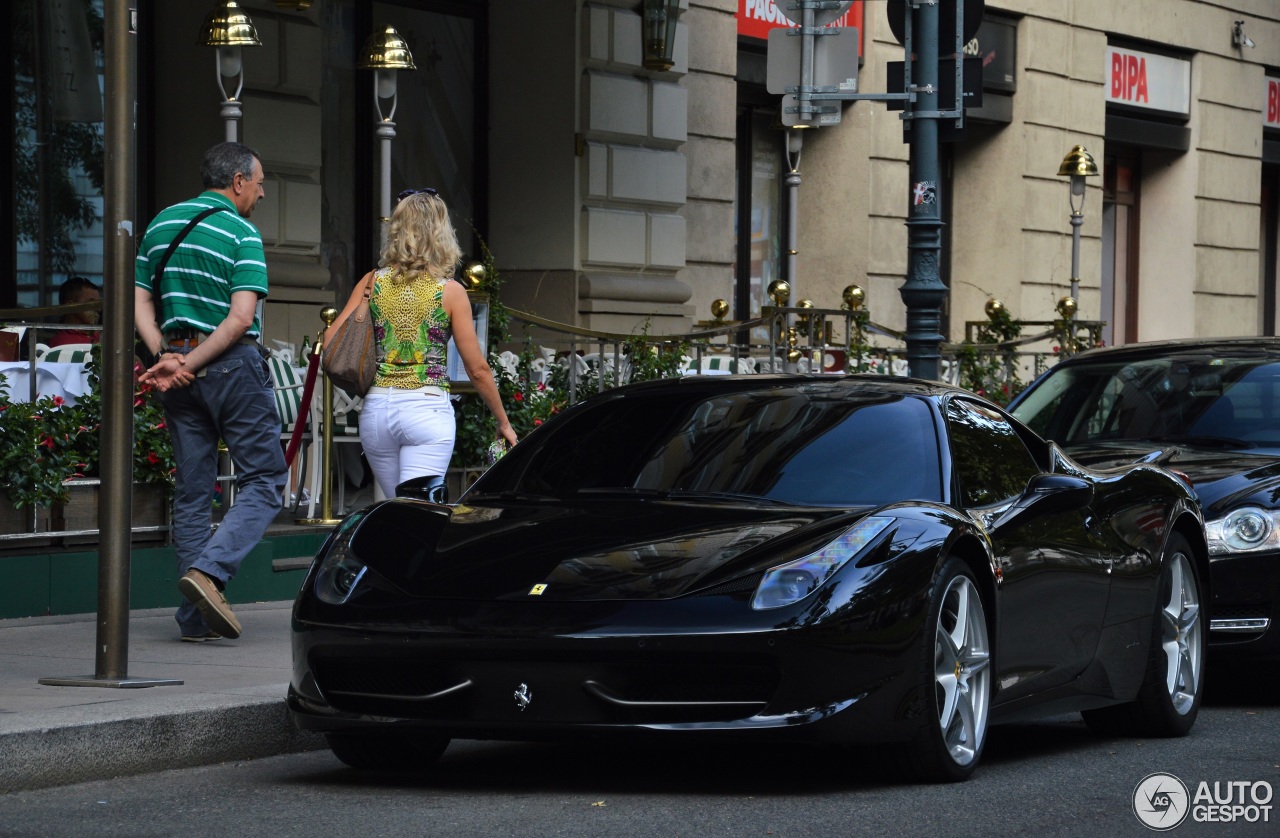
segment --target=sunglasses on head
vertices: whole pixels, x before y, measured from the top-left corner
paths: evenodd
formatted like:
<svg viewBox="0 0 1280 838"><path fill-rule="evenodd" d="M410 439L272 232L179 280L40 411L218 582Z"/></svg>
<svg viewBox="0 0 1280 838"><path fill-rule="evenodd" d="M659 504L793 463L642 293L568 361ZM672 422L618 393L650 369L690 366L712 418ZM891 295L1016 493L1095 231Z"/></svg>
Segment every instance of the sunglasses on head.
<svg viewBox="0 0 1280 838"><path fill-rule="evenodd" d="M428 194L434 196L438 195L437 189L430 187L425 188L415 189L407 189L399 193L397 199L397 203L415 194Z"/></svg>

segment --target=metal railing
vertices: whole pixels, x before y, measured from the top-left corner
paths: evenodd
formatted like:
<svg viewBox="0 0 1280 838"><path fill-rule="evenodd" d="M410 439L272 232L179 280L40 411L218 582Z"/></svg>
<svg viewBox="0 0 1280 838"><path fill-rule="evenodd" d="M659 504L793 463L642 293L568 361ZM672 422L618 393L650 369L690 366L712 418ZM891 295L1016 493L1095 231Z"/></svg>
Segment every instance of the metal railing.
<svg viewBox="0 0 1280 838"><path fill-rule="evenodd" d="M758 318L740 321L699 321L697 331L676 334L614 333L580 328L509 308L511 347L532 360L521 373L551 379L555 367L560 367L570 404L585 394L631 382L639 353L681 352L677 373L685 375L764 372L802 372L820 374L871 373L907 375L907 354L904 333L874 321L864 309L766 306ZM1102 322L1066 319L1022 322L1020 328L1037 330L1003 342L982 342L979 337L989 321L967 321L965 341L941 345L943 381L958 387L980 383L972 380L978 370L992 376L992 385L1034 378L1057 360L1101 343ZM518 354L509 349L498 356L499 365L513 372L510 360ZM710 358L724 363L710 365Z"/></svg>

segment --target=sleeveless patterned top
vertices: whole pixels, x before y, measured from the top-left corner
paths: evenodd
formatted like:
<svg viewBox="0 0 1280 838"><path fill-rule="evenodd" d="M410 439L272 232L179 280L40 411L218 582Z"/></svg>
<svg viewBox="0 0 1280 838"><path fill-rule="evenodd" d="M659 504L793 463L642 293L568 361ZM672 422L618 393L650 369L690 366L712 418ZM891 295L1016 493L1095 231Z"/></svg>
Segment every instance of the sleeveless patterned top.
<svg viewBox="0 0 1280 838"><path fill-rule="evenodd" d="M376 271L370 306L379 361L373 386L414 389L430 385L449 391L446 353L452 330L449 317L443 305L443 290L448 280L440 280L421 275L405 274L396 268L383 268Z"/></svg>

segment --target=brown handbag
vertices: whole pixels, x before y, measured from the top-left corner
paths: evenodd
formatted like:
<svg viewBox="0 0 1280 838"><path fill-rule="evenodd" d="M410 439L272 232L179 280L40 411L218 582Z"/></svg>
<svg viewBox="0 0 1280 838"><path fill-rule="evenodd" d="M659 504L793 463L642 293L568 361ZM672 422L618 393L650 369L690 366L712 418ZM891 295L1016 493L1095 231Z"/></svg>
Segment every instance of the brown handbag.
<svg viewBox="0 0 1280 838"><path fill-rule="evenodd" d="M340 325L327 346L322 347L322 364L324 372L333 383L350 395L363 397L373 384L377 365L376 345L369 303L372 280L366 282L361 303Z"/></svg>

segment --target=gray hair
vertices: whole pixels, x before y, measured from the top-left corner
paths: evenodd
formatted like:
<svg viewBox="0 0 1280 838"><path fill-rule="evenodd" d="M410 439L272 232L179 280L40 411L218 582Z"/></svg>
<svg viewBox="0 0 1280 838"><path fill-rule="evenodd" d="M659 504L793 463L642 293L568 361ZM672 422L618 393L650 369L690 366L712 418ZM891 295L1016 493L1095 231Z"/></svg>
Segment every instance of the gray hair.
<svg viewBox="0 0 1280 838"><path fill-rule="evenodd" d="M254 149L236 142L224 142L210 148L205 154L201 167L201 176L204 189L224 189L232 185L235 174L241 173L249 180L252 176L254 159L261 160L260 156Z"/></svg>

